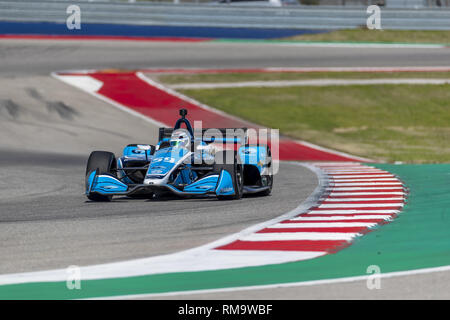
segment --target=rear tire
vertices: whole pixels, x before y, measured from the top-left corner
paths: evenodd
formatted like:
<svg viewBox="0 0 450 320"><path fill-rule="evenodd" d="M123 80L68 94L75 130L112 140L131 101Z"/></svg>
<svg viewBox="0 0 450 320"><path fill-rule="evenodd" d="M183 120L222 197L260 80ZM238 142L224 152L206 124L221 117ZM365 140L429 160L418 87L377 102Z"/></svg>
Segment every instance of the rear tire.
<svg viewBox="0 0 450 320"><path fill-rule="evenodd" d="M229 172L232 178L233 186L236 194L229 196L220 195L222 196L217 196L219 200L237 200L242 198L243 194L244 185L243 166L240 160L238 153L235 151L225 151L221 152L217 152L216 156L222 157L224 163L228 156L234 159L233 164L214 164L214 172L220 174L221 170L225 170ZM229 154L232 153L233 155Z"/></svg>
<svg viewBox="0 0 450 320"><path fill-rule="evenodd" d="M117 168L115 156L113 153L104 151L95 151L90 154L87 164L86 171L86 181L89 176L93 171L98 170L97 174L111 174L115 176L116 172L112 170ZM107 201L111 201L112 196L108 196L97 194L91 194L87 196L89 200L94 201L100 201L104 202Z"/></svg>

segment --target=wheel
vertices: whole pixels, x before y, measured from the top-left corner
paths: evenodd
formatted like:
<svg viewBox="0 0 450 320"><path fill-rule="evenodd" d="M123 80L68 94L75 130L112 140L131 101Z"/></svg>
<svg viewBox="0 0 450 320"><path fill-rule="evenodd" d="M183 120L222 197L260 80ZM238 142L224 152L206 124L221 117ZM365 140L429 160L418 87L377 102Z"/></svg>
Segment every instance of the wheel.
<svg viewBox="0 0 450 320"><path fill-rule="evenodd" d="M116 175L116 172L112 171L117 167L115 156L113 153L104 151L95 151L90 154L87 164L86 171L86 181L88 178L90 173L98 169L98 174L102 174L106 173ZM112 196L108 196L97 194L88 195L88 199L94 201L110 201L112 198Z"/></svg>
<svg viewBox="0 0 450 320"><path fill-rule="evenodd" d="M236 200L241 199L243 195L244 185L243 166L236 151L224 151L216 153L216 157L222 157L224 163L226 158L227 160L227 156L234 159L233 164L214 164L214 172L220 173L222 169L227 171L231 174L233 185L236 194L229 196L218 196L218 200ZM232 155L229 153L233 153Z"/></svg>
<svg viewBox="0 0 450 320"><path fill-rule="evenodd" d="M267 186L269 186L269 189L265 190L266 191L261 192L261 196L269 196L271 194L273 185L273 176L271 175L265 175L260 178L262 179L266 179L267 183Z"/></svg>
<svg viewBox="0 0 450 320"><path fill-rule="evenodd" d="M271 151L268 145L267 148L267 154L270 159L270 161L268 165L268 169L269 173L268 175L262 175L261 178L261 184L264 186L269 186L269 189L262 192L261 195L264 196L268 196L271 194L273 185L273 176L271 152Z"/></svg>
<svg viewBox="0 0 450 320"><path fill-rule="evenodd" d="M245 183L257 185L259 187L270 187L263 191L256 193L251 194L251 196L268 196L271 194L273 185L273 173L272 162L271 151L268 145L266 145L267 161L268 161L267 166L263 175L260 175L256 168L252 166L246 168L245 177L244 179ZM260 145L256 144L250 144L245 147L261 147ZM255 177L249 181L248 174ZM257 173L249 172L251 168L253 171L257 171ZM258 177L257 181L255 181L257 175Z"/></svg>

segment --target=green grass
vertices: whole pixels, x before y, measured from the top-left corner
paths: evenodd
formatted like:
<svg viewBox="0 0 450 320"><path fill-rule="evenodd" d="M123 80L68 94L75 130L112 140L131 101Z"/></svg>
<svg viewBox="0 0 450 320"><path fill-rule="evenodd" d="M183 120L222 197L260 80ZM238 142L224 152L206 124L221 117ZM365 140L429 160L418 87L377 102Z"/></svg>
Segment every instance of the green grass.
<svg viewBox="0 0 450 320"><path fill-rule="evenodd" d="M289 87L277 88L239 88L192 90L182 90L183 93L211 106L240 117L273 128L279 128L281 133L292 137L306 140L317 144L361 156L388 161L401 161L415 163L427 163L450 162L450 85L376 85L370 86Z"/></svg>
<svg viewBox="0 0 450 320"><path fill-rule="evenodd" d="M173 74L161 75L157 77L158 81L168 84L193 83L209 83L232 82L255 81L288 80L330 79L365 79L420 78L441 78L450 79L450 72L362 72L309 72L305 73L297 72L263 72L259 73L233 73L177 74ZM149 77L155 77L151 73Z"/></svg>
<svg viewBox="0 0 450 320"><path fill-rule="evenodd" d="M308 34L285 38L282 40L313 41L352 42L371 42L394 43L418 43L441 44L450 44L450 31L440 31L404 30L379 30L357 29L350 29L348 30L340 30L327 33L313 34Z"/></svg>

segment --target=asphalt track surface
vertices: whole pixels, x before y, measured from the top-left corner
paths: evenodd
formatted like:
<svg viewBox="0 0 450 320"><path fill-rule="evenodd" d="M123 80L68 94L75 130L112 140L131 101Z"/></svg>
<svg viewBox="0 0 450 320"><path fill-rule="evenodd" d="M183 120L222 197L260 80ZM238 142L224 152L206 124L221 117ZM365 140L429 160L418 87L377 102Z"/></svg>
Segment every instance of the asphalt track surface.
<svg viewBox="0 0 450 320"><path fill-rule="evenodd" d="M315 175L306 169L293 165L284 165L280 171L273 196L262 198L245 198L239 201L219 201L215 198L191 199L132 200L127 198L117 198L113 203L98 203L88 202L82 193L85 158L42 154L33 161L34 154L13 153L2 158L2 162L14 163L17 157L29 156L30 162L23 162L19 165L7 165L2 168L2 176L6 175L12 187L0 201L0 230L2 245L0 249L0 256L4 258L0 268L1 273L63 268L73 265L86 265L146 257L175 252L208 243L257 223L276 217L296 207L298 202L304 200L315 186ZM53 158L50 166L47 158ZM2 187L2 191L8 186Z"/></svg>
<svg viewBox="0 0 450 320"><path fill-rule="evenodd" d="M19 75L40 74L46 75L54 70L101 68L133 68L162 67L166 68L185 67L229 68L274 67L340 67L401 66L450 66L450 49L386 48L340 48L304 47L272 44L218 43L147 42L81 41L12 40L1 40L0 47L1 74L15 76Z"/></svg>
<svg viewBox="0 0 450 320"><path fill-rule="evenodd" d="M450 49L414 49L312 48L269 45L225 43L187 43L147 42L1 40L0 45L0 220L1 257L0 274L110 262L174 252L206 243L244 228L280 215L295 207L311 194L317 183L316 176L305 168L283 163L276 179L272 197L265 198L246 198L240 201L220 202L214 199L186 200L168 199L154 202L121 198L111 203L89 203L83 196L84 167L89 152L96 149L113 151L118 154L124 145L135 142L144 143L155 141L157 129L149 124L50 77L49 72L69 69L175 67L211 67L219 68L242 67L282 67L429 66L450 66ZM274 289L206 296L212 298L341 298L354 298L363 297L357 289L348 288L346 283L312 287ZM420 284L424 289L431 279L425 279ZM419 281L427 276L413 278ZM191 298L204 298L200 295Z"/></svg>

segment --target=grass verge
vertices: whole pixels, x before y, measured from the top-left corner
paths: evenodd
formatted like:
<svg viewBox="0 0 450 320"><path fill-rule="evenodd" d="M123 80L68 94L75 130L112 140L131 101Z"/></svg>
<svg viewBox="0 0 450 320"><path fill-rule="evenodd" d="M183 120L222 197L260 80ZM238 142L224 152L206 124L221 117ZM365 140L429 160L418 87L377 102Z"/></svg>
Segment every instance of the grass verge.
<svg viewBox="0 0 450 320"><path fill-rule="evenodd" d="M450 31L418 30L379 30L357 29L348 29L343 30L339 30L326 33L312 34L307 34L291 37L281 39L283 40L310 41L343 42L367 42L390 43L409 43L450 44Z"/></svg>
<svg viewBox="0 0 450 320"><path fill-rule="evenodd" d="M247 73L220 73L176 74L169 74L156 76L157 80L165 84L196 83L212 83L233 82L256 81L296 80L325 79L388 79L421 78L431 78L450 79L450 72L253 72ZM155 78L155 75L151 74L148 76Z"/></svg>

